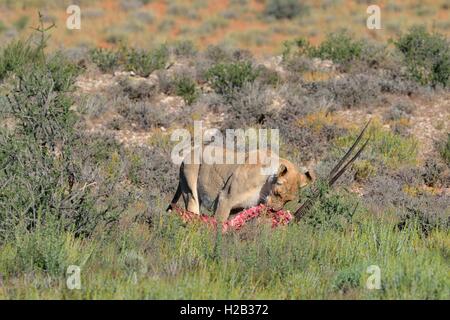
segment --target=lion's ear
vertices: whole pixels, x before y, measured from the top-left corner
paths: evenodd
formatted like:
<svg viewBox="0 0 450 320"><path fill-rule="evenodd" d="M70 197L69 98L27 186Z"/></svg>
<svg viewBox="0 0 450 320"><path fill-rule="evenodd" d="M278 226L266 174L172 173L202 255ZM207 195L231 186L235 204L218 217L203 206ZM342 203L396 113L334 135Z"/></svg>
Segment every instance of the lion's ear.
<svg viewBox="0 0 450 320"><path fill-rule="evenodd" d="M284 164L280 164L279 169L278 167L277 177L281 177L285 175L286 174L288 169L287 168Z"/></svg>
<svg viewBox="0 0 450 320"><path fill-rule="evenodd" d="M305 176L306 176L309 182L314 182L316 178L315 175L315 173L309 170L305 172Z"/></svg>

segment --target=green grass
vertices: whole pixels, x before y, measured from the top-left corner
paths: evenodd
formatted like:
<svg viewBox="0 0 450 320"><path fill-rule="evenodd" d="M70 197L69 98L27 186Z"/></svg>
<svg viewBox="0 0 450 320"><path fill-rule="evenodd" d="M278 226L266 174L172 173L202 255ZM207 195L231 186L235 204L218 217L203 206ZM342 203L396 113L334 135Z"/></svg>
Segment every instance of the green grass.
<svg viewBox="0 0 450 320"><path fill-rule="evenodd" d="M417 163L418 147L418 141L413 137L404 137L387 129L383 128L379 122L373 122L368 132L367 136L371 136L371 140L365 151L368 157L381 161L390 167L394 168L405 165L414 165ZM360 129L355 130L349 135L338 138L336 144L340 148L347 149L354 141Z"/></svg>
<svg viewBox="0 0 450 320"><path fill-rule="evenodd" d="M448 232L435 230L426 238L412 226L402 231L396 230L392 221L386 216L382 218L371 215L361 215L344 231L336 231L328 228L318 229L304 222L273 231L268 227L250 225L240 232L223 237L221 257L213 256L215 234L211 231L195 225L181 226L177 217L160 216L156 218L152 227L138 223L124 225L114 232L106 234L101 230L91 239L76 238L69 232L52 234L51 229L23 235L20 241L0 247L0 272L3 276L3 285L0 291L0 298L135 299L305 299L340 298L389 299L448 299L450 283L448 275ZM67 290L64 269L73 264L81 266L81 290ZM369 290L364 286L369 275L366 271L369 265L378 265L381 270L381 290ZM32 242L38 245L32 246L25 245ZM50 236L52 244L47 243Z"/></svg>

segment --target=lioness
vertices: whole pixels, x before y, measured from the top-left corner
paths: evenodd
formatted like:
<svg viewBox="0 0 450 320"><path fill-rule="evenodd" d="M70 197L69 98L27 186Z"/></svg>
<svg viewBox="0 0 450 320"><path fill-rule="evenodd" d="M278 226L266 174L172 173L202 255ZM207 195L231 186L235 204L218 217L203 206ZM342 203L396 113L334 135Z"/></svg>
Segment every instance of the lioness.
<svg viewBox="0 0 450 320"><path fill-rule="evenodd" d="M281 210L287 202L295 199L299 188L304 187L314 179L314 174L310 171L300 172L293 163L273 155L269 151L260 153L254 165L245 160L245 164L208 164L204 162L200 164L191 164L193 161L185 161L192 153L184 158L180 168L179 185L171 203L175 205L182 195L187 210L199 214L200 205L213 210L217 221L222 222L227 220L231 212L236 212L262 203L276 210ZM254 156L257 151L252 151L242 155L246 160ZM220 153L231 152L221 148ZM237 160L238 153L231 150ZM276 163L277 167L266 165ZM171 210L171 204L167 210Z"/></svg>

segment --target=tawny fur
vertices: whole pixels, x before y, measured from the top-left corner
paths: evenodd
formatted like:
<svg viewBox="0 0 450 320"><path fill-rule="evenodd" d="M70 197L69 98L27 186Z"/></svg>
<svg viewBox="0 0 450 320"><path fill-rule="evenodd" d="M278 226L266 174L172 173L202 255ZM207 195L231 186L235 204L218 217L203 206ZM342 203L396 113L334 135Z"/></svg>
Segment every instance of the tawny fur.
<svg viewBox="0 0 450 320"><path fill-rule="evenodd" d="M186 160L193 157L193 152L184 159L180 169L179 185L171 203L176 203L181 196L184 201L186 210L199 214L201 206L214 210L215 216L218 221L226 221L232 211L248 208L263 203L276 210L280 210L287 202L295 199L298 193L298 189L305 186L312 181L314 176L310 171L300 172L294 164L282 158L278 158L278 167L269 168L267 164L276 157L269 152L259 152L258 162L250 165L246 160L244 164L207 164L203 161L198 164L190 164ZM213 152L221 152L225 155L230 150L215 148ZM255 155L256 150L244 155L246 159ZM235 159L240 154L234 152ZM263 168L267 169L264 173Z"/></svg>

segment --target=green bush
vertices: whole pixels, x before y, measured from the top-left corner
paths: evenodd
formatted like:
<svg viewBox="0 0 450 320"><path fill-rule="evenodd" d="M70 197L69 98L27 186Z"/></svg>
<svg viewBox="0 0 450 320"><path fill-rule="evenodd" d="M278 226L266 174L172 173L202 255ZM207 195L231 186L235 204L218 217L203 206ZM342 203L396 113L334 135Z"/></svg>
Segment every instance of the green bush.
<svg viewBox="0 0 450 320"><path fill-rule="evenodd" d="M300 57L319 58L323 60L327 59L341 65L344 70L349 69L351 62L362 60L366 60L367 64L373 63L373 58L381 59L378 57L370 57L369 54L374 55L374 49L366 43L361 40L354 40L348 32L344 30L342 31L328 34L325 40L317 46L313 46L307 39L302 38L292 41L284 42L283 59L286 62L291 62Z"/></svg>
<svg viewBox="0 0 450 320"><path fill-rule="evenodd" d="M53 80L54 84L53 90L60 92L66 92L71 90L75 82L76 77L80 74L81 70L80 67L70 61L60 52L56 52L56 53L49 56L46 60L46 65L49 73L50 73Z"/></svg>
<svg viewBox="0 0 450 320"><path fill-rule="evenodd" d="M12 23L17 30L22 31L27 25L29 21L29 17L24 15Z"/></svg>
<svg viewBox="0 0 450 320"><path fill-rule="evenodd" d="M223 95L228 99L231 99L236 90L242 88L245 83L253 82L258 77L258 71L254 69L250 62L235 62L233 63L220 63L213 66L206 72L206 77L216 92Z"/></svg>
<svg viewBox="0 0 450 320"><path fill-rule="evenodd" d="M359 201L356 197L350 194L329 190L329 187L323 181L319 181L316 185L317 185L320 195L318 200L309 214L305 219L306 222L316 228L321 229L332 229L340 231L344 231L353 221L354 216L358 213ZM304 191L306 199L309 195L310 190Z"/></svg>
<svg viewBox="0 0 450 320"><path fill-rule="evenodd" d="M365 269L359 270L355 268L351 268L353 269L346 269L339 272L338 273L335 278L333 282L333 289L342 293L346 293L348 291L352 289L358 288L360 285L360 280L362 275L362 271Z"/></svg>
<svg viewBox="0 0 450 320"><path fill-rule="evenodd" d="M196 84L194 80L188 77L180 77L175 80L175 91L176 95L183 97L184 101L189 105L193 103L198 97L199 93L197 89Z"/></svg>
<svg viewBox="0 0 450 320"><path fill-rule="evenodd" d="M63 232L61 232L60 221L51 218L44 222L39 220L36 226L34 232L28 232L24 226L19 226L16 230L13 247L13 256L6 271L13 273L18 271L25 272L32 272L37 270L46 272L53 276L58 276L63 273L68 264L66 263L67 255L66 247L68 240L67 235Z"/></svg>
<svg viewBox="0 0 450 320"><path fill-rule="evenodd" d="M0 20L0 34L2 33L7 29L3 21Z"/></svg>
<svg viewBox="0 0 450 320"><path fill-rule="evenodd" d="M428 33L424 27L414 27L406 34L400 37L395 43L398 50L403 54L405 63L411 77L423 85L430 85L435 86L440 83L444 87L450 85L450 42L442 35L436 33L432 34Z"/></svg>
<svg viewBox="0 0 450 320"><path fill-rule="evenodd" d="M443 143L440 149L440 153L442 157L449 167L450 165L450 135L449 133L446 142Z"/></svg>
<svg viewBox="0 0 450 320"><path fill-rule="evenodd" d="M36 62L41 58L38 53L35 47L31 46L28 42L19 41L15 41L8 44L0 53L0 80L4 79L8 73L12 72L13 73L18 72L22 68L29 64L32 64Z"/></svg>
<svg viewBox="0 0 450 320"><path fill-rule="evenodd" d="M0 181L7 184L0 192L1 229L9 232L2 232L2 240L12 236L16 223L21 222L29 229L36 225L39 215L44 224L48 216L56 217L63 225L72 227L78 232L83 228L80 222L86 218L82 216L92 214L88 195L83 191L72 189L74 171L78 165L75 161L72 152L74 142L75 144L73 127L76 119L75 114L71 111L72 101L67 93L73 84L75 67L68 67L68 62L57 64L39 64L28 70L27 74L22 74L14 90L8 97L5 108L10 111L10 115L17 124L12 132L2 132L0 136L2 148L0 152L0 163L3 168L9 168L0 172ZM58 64L61 69L57 70Z"/></svg>
<svg viewBox="0 0 450 320"><path fill-rule="evenodd" d="M45 31L41 23L42 38L37 47L30 47L22 43L15 44L15 48L25 48L34 54L28 56L28 61L23 57L20 63L28 67L16 70L19 76L13 80L13 90L9 92L6 99L0 100L0 108L14 123L13 128L0 130L0 167L4 169L0 171L0 231L0 244L17 236L16 231L20 227L31 232L39 225L45 226L49 221L57 221L59 228L72 231L79 235L90 233L109 211L108 205L100 209L93 206L100 198L88 188L83 188L80 184L92 182L93 176L82 178L85 173L84 161L75 150L80 150L80 144L85 148L86 142L74 129L77 117L72 108L73 102L71 93L75 79L80 69L59 53L46 57L43 51L47 37L43 35Z"/></svg>
<svg viewBox="0 0 450 320"><path fill-rule="evenodd" d="M140 50L134 49L128 50L125 54L125 66L127 71L132 71L141 76L146 77L150 75L153 71L161 69L165 67L169 56L169 52L166 46L162 46L158 48L151 51Z"/></svg>
<svg viewBox="0 0 450 320"><path fill-rule="evenodd" d="M329 59L336 63L342 64L346 64L353 60L358 59L361 55L363 47L363 43L360 41L353 40L351 36L347 32L343 31L344 32L333 33L328 35L327 37L318 47L310 49L310 56L317 57L323 59Z"/></svg>
<svg viewBox="0 0 450 320"><path fill-rule="evenodd" d="M266 16L273 17L277 19L292 19L306 12L306 6L298 0L268 0L264 12Z"/></svg>
<svg viewBox="0 0 450 320"><path fill-rule="evenodd" d="M169 51L166 46L162 46L151 51L142 50L142 49L129 48L122 46L119 50L115 50L99 48L94 49L90 51L91 60L104 72L111 72L118 69L122 64L127 71L132 71L143 77L149 76L153 71L164 68L167 63L169 55Z"/></svg>
<svg viewBox="0 0 450 320"><path fill-rule="evenodd" d="M197 54L197 50L194 43L190 40L179 40L181 41L177 41L172 45L172 49L174 53L177 57L193 57Z"/></svg>
<svg viewBox="0 0 450 320"><path fill-rule="evenodd" d="M90 56L93 63L96 64L99 69L103 72L111 72L118 68L120 57L119 53L115 51L109 49L101 48L97 48L90 51Z"/></svg>

